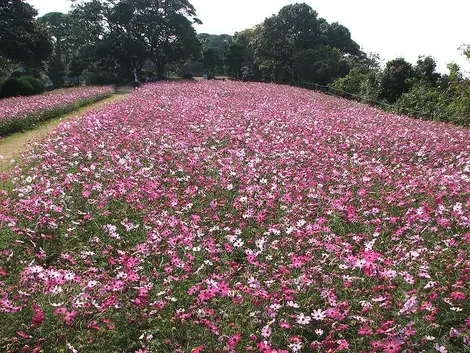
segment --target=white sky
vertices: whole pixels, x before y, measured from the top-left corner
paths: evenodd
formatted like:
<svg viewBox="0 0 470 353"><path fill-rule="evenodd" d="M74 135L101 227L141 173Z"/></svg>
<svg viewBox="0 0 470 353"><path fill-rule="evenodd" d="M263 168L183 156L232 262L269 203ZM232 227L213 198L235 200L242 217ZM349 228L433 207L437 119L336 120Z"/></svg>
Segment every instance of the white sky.
<svg viewBox="0 0 470 353"><path fill-rule="evenodd" d="M448 62L457 62L468 75L470 71L470 61L463 57L458 49L462 44L470 43L470 22L468 18L470 11L470 1L465 0L317 0L303 0L318 12L319 16L324 18L329 22L339 22L351 31L353 39L367 52L377 52L384 61L401 56L414 64L419 55L431 55L438 61L438 71L444 72ZM252 27L278 11L285 5L303 1L279 0L189 0L196 8L198 18L202 20L203 25L196 26L196 31L214 34L232 34L237 31ZM70 0L26 0L42 14L53 11L66 12L70 6Z"/></svg>

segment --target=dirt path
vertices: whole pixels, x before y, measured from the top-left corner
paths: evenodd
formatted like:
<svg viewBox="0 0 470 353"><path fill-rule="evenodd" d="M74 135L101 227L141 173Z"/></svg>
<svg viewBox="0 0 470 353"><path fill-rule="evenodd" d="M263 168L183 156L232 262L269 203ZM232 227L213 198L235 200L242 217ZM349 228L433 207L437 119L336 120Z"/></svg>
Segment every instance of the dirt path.
<svg viewBox="0 0 470 353"><path fill-rule="evenodd" d="M108 98L81 108L80 109L65 115L47 121L38 125L36 129L24 132L15 133L0 140L0 172L5 172L13 168L16 163L11 161L17 159L28 147L33 142L38 141L44 138L54 130L60 123L77 116L83 115L92 110L103 106L109 103L118 101L125 97L127 92L122 92L118 91Z"/></svg>

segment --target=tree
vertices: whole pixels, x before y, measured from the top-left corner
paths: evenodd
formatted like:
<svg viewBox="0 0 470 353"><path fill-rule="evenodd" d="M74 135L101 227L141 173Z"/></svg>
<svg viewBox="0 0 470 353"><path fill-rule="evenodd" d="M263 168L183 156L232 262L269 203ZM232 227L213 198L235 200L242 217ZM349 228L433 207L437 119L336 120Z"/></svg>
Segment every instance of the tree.
<svg viewBox="0 0 470 353"><path fill-rule="evenodd" d="M415 66L414 65L414 70L415 78L423 81L430 84L432 86L437 86L438 82L440 78L440 74L436 72L436 68L437 64L434 58L427 56L428 57L420 56Z"/></svg>
<svg viewBox="0 0 470 353"><path fill-rule="evenodd" d="M260 77L259 73L259 69L255 62L255 50L257 41L261 32L261 25L257 25L257 26L235 33L233 43L240 45L244 49L238 54L242 54L244 58L239 58L239 61L242 63L241 68L246 67L250 69L252 76L250 79L262 79L267 82L271 78L264 77Z"/></svg>
<svg viewBox="0 0 470 353"><path fill-rule="evenodd" d="M470 81L463 76L457 64L448 64L449 74L445 74L440 77L438 84L433 86L432 83L424 80L416 80L411 88L408 92L403 94L395 104L395 110L400 113L427 119L446 121L450 121L455 123L468 125L470 121Z"/></svg>
<svg viewBox="0 0 470 353"><path fill-rule="evenodd" d="M119 40L113 41L113 36L110 32L115 30L115 26L112 22L108 21L107 17L111 17L114 21L118 21L119 17L116 13L112 13L108 7L107 1L97 0L89 0L75 4L69 14L70 22L70 42L72 54L69 61L75 60L80 61L81 65L93 72L93 74L106 77L109 72L114 73L123 71L116 62L120 59L116 54L117 51L121 55L133 57L133 53L122 50L120 46L122 42ZM126 73L129 78L131 70L129 68ZM96 68L104 68L105 73L100 69L98 73Z"/></svg>
<svg viewBox="0 0 470 353"><path fill-rule="evenodd" d="M469 60L470 58L470 46L469 44L465 44L467 45L464 45L459 48L462 52L462 54L468 58Z"/></svg>
<svg viewBox="0 0 470 353"><path fill-rule="evenodd" d="M48 58L52 51L52 44L46 31L35 19L37 12L32 6L21 0L2 0L0 4L0 57L18 62L29 67L35 67L42 66L42 63Z"/></svg>
<svg viewBox="0 0 470 353"><path fill-rule="evenodd" d="M180 61L190 56L198 56L201 50L192 24L201 22L195 17L195 8L186 0L168 0L164 1L146 0L123 0L119 1L101 0L90 0L76 5L73 11L73 17L77 19L77 33L85 31L81 37L83 42L79 45L84 53L83 57L88 57L93 61L100 61L109 67L111 72L118 72L130 76L134 69L140 70L147 59L155 63L158 77L163 78L166 64L173 61Z"/></svg>
<svg viewBox="0 0 470 353"><path fill-rule="evenodd" d="M225 62L228 71L233 77L238 78L241 69L244 65L244 61L246 49L244 45L238 43L234 43L230 45L228 50L225 55Z"/></svg>
<svg viewBox="0 0 470 353"><path fill-rule="evenodd" d="M349 72L349 67L346 61L342 56L339 50L335 48L331 49L325 46L314 49L309 49L300 51L293 55L292 62L294 64L293 77L296 80L303 80L316 83L321 85L325 85L331 82L333 77L341 77L345 75Z"/></svg>
<svg viewBox="0 0 470 353"><path fill-rule="evenodd" d="M210 49L215 49L219 57L222 58L227 51L229 47L233 42L233 37L229 35L225 34L219 35L214 35L205 33L201 33L196 36L201 44L203 51Z"/></svg>
<svg viewBox="0 0 470 353"><path fill-rule="evenodd" d="M65 70L65 66L62 62L58 61L52 61L48 63L47 74L52 82L55 88L59 88L63 86L64 82L63 78L66 74Z"/></svg>
<svg viewBox="0 0 470 353"><path fill-rule="evenodd" d="M313 45L318 44L319 32L319 21L317 12L304 3L300 4L288 5L281 9L278 15L273 18L275 25L288 43L290 47L299 50L311 49Z"/></svg>
<svg viewBox="0 0 470 353"><path fill-rule="evenodd" d="M412 85L411 79L414 77L414 73L413 66L403 58L398 58L387 62L387 63L383 73L380 91L380 98L385 100L390 103L395 103L403 93L408 92Z"/></svg>
<svg viewBox="0 0 470 353"><path fill-rule="evenodd" d="M213 68L214 74L225 74L225 69L223 60L226 52L228 51L229 47L233 42L233 37L229 35L225 34L219 35L215 35L204 33L196 35L198 39L201 44L203 53L207 50L215 50L219 59L217 63Z"/></svg>
<svg viewBox="0 0 470 353"><path fill-rule="evenodd" d="M364 54L357 57L349 58L351 69L348 74L335 80L330 86L339 94L347 98L353 98L361 101L370 102L374 102L378 101L379 79L381 73L380 58L377 53L370 53L368 54Z"/></svg>
<svg viewBox="0 0 470 353"><path fill-rule="evenodd" d="M349 30L344 26L336 22L329 24L331 25L326 24L326 38L327 44L333 47L338 49L342 52L355 56L361 56L360 46L355 42L351 38L351 34Z"/></svg>
<svg viewBox="0 0 470 353"><path fill-rule="evenodd" d="M294 47L293 38L289 36L289 32L294 32L289 30L286 25L280 26L284 20L275 15L263 21L260 32L255 41L255 50L254 48L255 63L259 68L262 76L268 80L272 79L278 82L289 81L292 75L292 67L291 56L295 53Z"/></svg>
<svg viewBox="0 0 470 353"><path fill-rule="evenodd" d="M52 39L53 43L53 56L52 60L59 62L66 62L69 55L71 51L70 49L71 25L69 15L63 13L57 12L50 12L41 17L38 18L38 22L44 25Z"/></svg>
<svg viewBox="0 0 470 353"><path fill-rule="evenodd" d="M203 65L204 69L206 69L210 71L210 73L215 74L214 71L215 71L215 67L221 63L221 59L216 49L215 49L209 48L211 49L206 49L203 53Z"/></svg>
<svg viewBox="0 0 470 353"><path fill-rule="evenodd" d="M260 31L251 42L253 46L254 65L260 73L261 77L273 79L278 82L290 83L296 80L304 79L315 80L314 82L324 84L332 82L335 78L345 75L349 70L348 58L362 55L358 45L351 38L349 30L345 27L337 23L329 24L324 18L319 18L317 13L307 3L284 6L278 14L266 19L260 27Z"/></svg>
<svg viewBox="0 0 470 353"><path fill-rule="evenodd" d="M52 40L53 46L53 54L50 59L47 66L47 73L56 88L60 87L64 84L63 77L65 74L65 69L72 53L71 22L69 15L58 12L52 12L46 14L38 19L38 22L42 24L47 30Z"/></svg>
<svg viewBox="0 0 470 353"><path fill-rule="evenodd" d="M7 76L14 68L14 62L11 60L0 56L0 80L3 76Z"/></svg>
<svg viewBox="0 0 470 353"><path fill-rule="evenodd" d="M80 79L79 78L82 73L84 69L84 68L78 60L73 60L70 64L69 69L68 76L74 78L76 78L77 85L81 84L80 83Z"/></svg>

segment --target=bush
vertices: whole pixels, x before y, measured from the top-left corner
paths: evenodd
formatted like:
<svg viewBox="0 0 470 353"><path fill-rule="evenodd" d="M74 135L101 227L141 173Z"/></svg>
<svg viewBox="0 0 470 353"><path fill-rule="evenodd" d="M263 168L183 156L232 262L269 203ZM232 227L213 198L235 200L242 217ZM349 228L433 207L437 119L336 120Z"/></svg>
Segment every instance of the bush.
<svg viewBox="0 0 470 353"><path fill-rule="evenodd" d="M333 90L334 94L350 99L352 98L359 101L371 103L378 100L378 94L379 86L377 73L373 71L368 72L358 69L352 69L348 75L344 77L336 79L329 87Z"/></svg>
<svg viewBox="0 0 470 353"><path fill-rule="evenodd" d="M26 96L34 94L34 89L32 85L26 81L18 78L10 78L3 83L0 90L0 97L5 98L17 96Z"/></svg>
<svg viewBox="0 0 470 353"><path fill-rule="evenodd" d="M33 87L34 93L35 95L43 93L45 91L45 87L43 83L38 79L34 77L30 76L23 76L25 77L20 77L20 80L24 81L28 83Z"/></svg>
<svg viewBox="0 0 470 353"><path fill-rule="evenodd" d="M448 107L449 103L445 98L441 91L433 87L428 83L421 81L415 83L410 91L401 95L401 96L394 105L394 111L399 114L403 114L428 120L435 120L446 121L451 120L452 116L449 116Z"/></svg>
<svg viewBox="0 0 470 353"><path fill-rule="evenodd" d="M409 92L403 94L394 105L393 110L400 114L404 114L429 120L445 121L463 125L470 125L470 87L464 81L455 87L439 88L432 87L432 85L423 81L416 81Z"/></svg>
<svg viewBox="0 0 470 353"><path fill-rule="evenodd" d="M185 73L182 75L183 80L184 79L193 79L193 74L189 72Z"/></svg>

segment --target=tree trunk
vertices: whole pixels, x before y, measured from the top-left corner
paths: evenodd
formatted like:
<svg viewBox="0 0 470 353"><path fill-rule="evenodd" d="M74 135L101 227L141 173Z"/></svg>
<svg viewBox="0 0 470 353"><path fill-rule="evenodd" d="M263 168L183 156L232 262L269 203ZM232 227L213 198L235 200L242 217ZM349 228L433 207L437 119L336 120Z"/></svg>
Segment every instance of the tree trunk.
<svg viewBox="0 0 470 353"><path fill-rule="evenodd" d="M157 74L157 79L159 80L163 80L165 79L165 75L164 72L167 60L167 57L165 56L159 56L161 57L157 58L156 64Z"/></svg>

